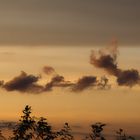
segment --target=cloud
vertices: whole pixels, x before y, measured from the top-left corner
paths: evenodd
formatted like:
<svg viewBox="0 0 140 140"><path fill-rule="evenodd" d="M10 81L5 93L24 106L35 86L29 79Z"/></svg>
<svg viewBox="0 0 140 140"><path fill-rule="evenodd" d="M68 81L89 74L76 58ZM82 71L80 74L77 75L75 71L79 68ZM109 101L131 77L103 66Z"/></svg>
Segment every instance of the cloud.
<svg viewBox="0 0 140 140"><path fill-rule="evenodd" d="M117 78L117 81L118 85L121 85L119 86L123 85L132 87L133 86L140 83L140 76L138 71L134 69L130 69L132 70L125 70L120 73Z"/></svg>
<svg viewBox="0 0 140 140"><path fill-rule="evenodd" d="M58 74L54 76L52 78L50 82L46 83L46 85L42 85L38 84L38 83L41 78L42 77L31 75L33 74L28 74L23 71L22 70L21 74L15 77L9 81L8 82L0 81L0 87L3 88L8 91L18 91L22 93L41 93L45 92L52 91L54 87L64 88L68 88L73 92L80 92L90 88L94 87L97 89L103 89L103 90L112 88L111 87L109 83L109 79L105 76L101 77L100 79L95 76L92 75L88 76L84 76L80 78L75 82L65 80L65 77ZM116 81L119 86L127 86L132 87L137 84L140 84L140 76L138 70L134 69L124 70L118 67L117 58L117 56L118 52L116 42L113 47L107 47L102 49L97 52L93 51L92 52L90 56L90 63L94 66L98 68L104 69L107 73L116 77ZM56 74L54 68L53 68L49 66L45 66L44 65L43 70L46 74L50 74L54 73Z"/></svg>
<svg viewBox="0 0 140 140"><path fill-rule="evenodd" d="M2 87L4 85L4 81L2 79L0 82L0 87Z"/></svg>
<svg viewBox="0 0 140 140"><path fill-rule="evenodd" d="M38 81L40 77L32 75L29 75L23 71L22 71L20 75L16 77L15 77L11 80L5 83L4 83L2 87L8 91L13 91L28 92L36 92L34 93L38 92L41 92L43 88L43 87L37 84Z"/></svg>
<svg viewBox="0 0 140 140"><path fill-rule="evenodd" d="M38 82L39 81L41 77L32 75L33 74L28 74L23 71L22 70L21 74L15 77L9 81L5 83L3 82L5 81L0 81L0 84L2 88L10 92L11 91L18 91L22 93L34 93L32 94L42 93L50 91L52 91L54 87L65 88L69 88L69 90L75 92L79 92L89 88L93 86L97 86L97 78L94 76L84 76L81 78L77 80L77 82L66 81L64 77L65 76L57 75L53 76L50 82L46 83L46 85L39 85Z"/></svg>
<svg viewBox="0 0 140 140"><path fill-rule="evenodd" d="M48 82L44 85L42 85L38 84L40 79L43 77L39 76L35 76L31 74L27 74L26 72L22 71L21 70L21 74L6 82L5 83L2 79L0 82L0 87L10 92L11 91L17 91L21 93L31 93L36 94L48 92L54 90L52 89L56 87L61 88L68 88L70 91L75 92L80 92L84 90L88 89L92 87L96 87L98 89L107 89L108 85L108 80L109 79L105 78L101 80L97 80L97 77L95 76L83 76L83 77L78 79L77 82L74 82L65 80L65 77L55 73L55 75L51 78L50 82ZM49 66L44 66L43 69L47 74L53 73L55 72L54 68L53 68Z"/></svg>
<svg viewBox="0 0 140 140"><path fill-rule="evenodd" d="M42 69L45 74L49 75L55 73L55 69L53 67L49 66L44 66L43 69Z"/></svg>
<svg viewBox="0 0 140 140"><path fill-rule="evenodd" d="M49 91L53 89L52 88L57 84L61 84L60 83L64 82L64 77L59 75L57 75L53 77L50 82L46 84L45 89L45 91Z"/></svg>
<svg viewBox="0 0 140 140"><path fill-rule="evenodd" d="M65 78L63 76L57 75L53 77L49 83L47 83L44 90L47 91L51 91L53 87L60 87L64 88L65 87L69 87L73 85L74 84L69 81L65 81Z"/></svg>
<svg viewBox="0 0 140 140"><path fill-rule="evenodd" d="M105 90L106 89L110 89L111 87L110 83L109 85L109 80L106 76L102 76L100 79L100 80L97 81L97 88L100 89Z"/></svg>
<svg viewBox="0 0 140 140"><path fill-rule="evenodd" d="M111 87L110 83L109 85L109 80L106 76L102 76L100 79L96 76L92 75L88 76L83 76L80 78L75 82L65 80L65 77L60 75L56 73L54 68L50 66L44 66L43 69L44 73L49 74L54 74L50 81L44 85L42 85L38 84L38 83L41 78L40 76L35 76L31 74L28 74L23 71L22 70L21 74L15 77L9 81L5 83L2 79L0 82L0 87L8 91L18 91L22 93L26 92L27 93L41 93L51 91L56 87L63 88L68 88L73 92L80 92L93 87L97 89L103 89L103 90L112 88ZM103 48L96 52L92 50L90 57L90 64L91 64L96 67L102 69L104 69L108 74L116 77L116 81L119 86L127 86L132 87L136 85L136 84L140 84L140 75L138 71L138 70L131 68L133 69L124 70L120 68L119 67L117 61L118 49L116 40L111 43L111 46Z"/></svg>
<svg viewBox="0 0 140 140"><path fill-rule="evenodd" d="M140 76L138 70L134 69L126 70L124 70L118 67L117 58L117 54L118 52L116 44L115 46L105 48L98 51L99 52L92 51L90 57L90 64L91 64L96 67L99 68L104 69L107 73L116 77L118 79L116 80L119 86L127 86L131 87L135 85L140 83Z"/></svg>
<svg viewBox="0 0 140 140"><path fill-rule="evenodd" d="M74 84L72 88L72 91L77 92L79 92L89 88L96 85L97 79L95 76L84 76L78 80L77 83Z"/></svg>
<svg viewBox="0 0 140 140"><path fill-rule="evenodd" d="M118 52L117 47L117 42L113 42L110 44L114 46L106 47L104 48L99 50L98 52L92 51L90 57L90 64L94 65L95 67L104 69L106 71L110 74L113 75L118 75L119 71L117 64L117 56Z"/></svg>

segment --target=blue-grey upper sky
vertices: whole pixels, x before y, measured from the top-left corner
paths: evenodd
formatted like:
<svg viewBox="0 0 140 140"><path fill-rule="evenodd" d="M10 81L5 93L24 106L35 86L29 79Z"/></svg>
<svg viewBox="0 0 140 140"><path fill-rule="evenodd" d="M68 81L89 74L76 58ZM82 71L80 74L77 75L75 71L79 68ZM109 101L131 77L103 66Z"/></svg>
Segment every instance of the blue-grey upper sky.
<svg viewBox="0 0 140 140"><path fill-rule="evenodd" d="M64 46L73 45L80 45L84 46L89 45L103 44L111 40L112 38L116 38L121 44L128 45L140 45L140 0L4 0L0 0L0 44L3 45L66 45Z"/></svg>

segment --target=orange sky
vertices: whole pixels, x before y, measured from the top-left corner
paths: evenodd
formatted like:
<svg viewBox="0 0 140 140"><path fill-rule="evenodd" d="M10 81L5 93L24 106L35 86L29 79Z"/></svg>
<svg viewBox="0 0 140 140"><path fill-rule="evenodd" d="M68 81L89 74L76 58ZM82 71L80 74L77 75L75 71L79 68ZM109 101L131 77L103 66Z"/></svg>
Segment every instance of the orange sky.
<svg viewBox="0 0 140 140"><path fill-rule="evenodd" d="M38 116L48 116L48 118L54 122L59 120L60 122L69 120L71 122L90 122L94 121L115 122L113 123L122 122L140 122L140 103L139 105L140 93L139 95L140 90L139 86L136 86L131 89L127 87L118 87L115 82L113 77L109 75L112 85L113 83L112 89L104 91L100 90L92 89L86 90L81 93L75 93L71 92L67 89L55 88L52 92L48 92L36 95L31 94L27 93L12 92L8 92L3 89L0 89L0 111L2 112L0 118L2 120L17 120L20 115L21 110L23 109L26 104L28 104L32 106L34 114ZM57 73L64 75L66 79L74 81L83 76L84 75L94 75L100 76L106 74L103 70L98 69L89 64L89 57L91 49L98 49L95 47L88 47L84 48L74 47L38 47L34 48L22 47L1 47L0 54L1 52L0 59L1 67L0 72L1 76L1 80L9 81L12 78L20 74L20 71L23 70L28 73L37 75L41 74L43 78L40 83L43 84L49 80L50 76L45 75L42 71L42 66L48 65L54 67ZM120 52L118 58L119 66L125 69L130 68L135 68L139 70L140 68L139 52L139 48L132 48L120 47L119 50Z"/></svg>
<svg viewBox="0 0 140 140"><path fill-rule="evenodd" d="M140 86L138 85L131 88L127 87L121 87L117 85L115 77L106 73L104 70L96 68L90 64L90 58L91 50L96 50L109 45L108 40L113 39L118 40L119 50L117 60L119 68L124 70L133 69L140 71L140 46L140 27L139 29L140 21L140 0L130 0L124 1L108 0L104 1L100 0L53 0L47 0L43 1L37 0L26 0L22 1L16 0L10 1L12 0L2 1L0 0L0 66L0 80L4 80L6 82L19 75L21 71L41 77L38 84L44 85L51 80L53 75L47 75L41 70L45 66L50 66L54 68L57 74L64 76L66 80L75 83L80 77L87 76L95 76L99 77L106 75L108 78L112 88L108 90L100 90L93 88L88 89L78 93L72 91L68 88L55 88L51 91L38 94L25 93L17 91L7 91L3 88L0 88L0 120L18 120L25 105L30 105L33 109L33 115L38 116L43 116L48 118L50 122L57 124L68 121L72 124L89 125L94 122L99 121L111 124L114 124L114 129L120 125L125 128L128 128L128 132L140 134Z"/></svg>

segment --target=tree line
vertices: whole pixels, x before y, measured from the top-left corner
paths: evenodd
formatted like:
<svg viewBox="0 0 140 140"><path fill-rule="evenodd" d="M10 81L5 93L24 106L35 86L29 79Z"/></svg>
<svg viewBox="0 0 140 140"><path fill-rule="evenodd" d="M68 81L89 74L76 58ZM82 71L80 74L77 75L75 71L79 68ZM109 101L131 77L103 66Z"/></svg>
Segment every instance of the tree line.
<svg viewBox="0 0 140 140"><path fill-rule="evenodd" d="M63 127L63 128L58 131L54 131L52 128L52 126L48 123L46 118L42 117L38 118L34 117L31 116L32 110L31 111L31 106L26 105L23 111L23 115L21 117L19 121L13 130L13 136L12 136L7 139L3 136L2 132L0 130L0 140L76 140L73 135L72 132L71 128L68 123L65 123ZM107 125L103 123L96 123L91 125L91 131L89 135L85 136L82 140L107 140L103 134L104 127ZM126 135L123 129L118 129L120 130L116 131L116 140L136 140L134 137Z"/></svg>

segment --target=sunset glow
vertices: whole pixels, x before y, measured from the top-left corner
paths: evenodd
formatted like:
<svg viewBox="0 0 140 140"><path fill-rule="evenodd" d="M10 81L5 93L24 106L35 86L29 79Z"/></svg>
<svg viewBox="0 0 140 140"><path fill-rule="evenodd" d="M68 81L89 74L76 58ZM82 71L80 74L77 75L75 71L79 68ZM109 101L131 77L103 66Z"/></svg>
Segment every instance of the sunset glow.
<svg viewBox="0 0 140 140"><path fill-rule="evenodd" d="M61 127L65 122L69 122L73 129L76 136L76 140L78 140L90 131L90 125L98 122L102 122L108 124L104 134L111 140L112 135L110 135L120 128L124 128L130 135L135 136L138 140L140 137L140 52L140 1L136 0L125 0L121 1L109 0L104 1L100 0L48 0L44 1L34 0L26 1L28 0L21 1L15 0L6 2L0 0L0 66L0 112L1 110L0 120L5 122L9 121L16 122L18 121L24 107L28 105L32 107L32 115L38 117L44 116L52 124L57 128ZM5 134L12 133L4 129Z"/></svg>

